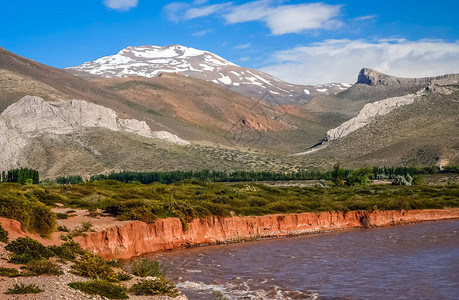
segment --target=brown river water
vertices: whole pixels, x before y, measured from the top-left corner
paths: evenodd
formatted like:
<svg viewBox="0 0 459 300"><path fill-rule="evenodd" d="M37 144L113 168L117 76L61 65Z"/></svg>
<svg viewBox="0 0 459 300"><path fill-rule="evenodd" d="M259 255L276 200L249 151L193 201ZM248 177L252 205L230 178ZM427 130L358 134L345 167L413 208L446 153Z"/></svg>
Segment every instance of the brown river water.
<svg viewBox="0 0 459 300"><path fill-rule="evenodd" d="M294 238L277 239L234 244L201 247L158 254L150 257L161 261L168 269L168 276L190 300L213 299L250 299L459 299L459 220L422 223L393 227L369 229L360 229L311 235Z"/></svg>

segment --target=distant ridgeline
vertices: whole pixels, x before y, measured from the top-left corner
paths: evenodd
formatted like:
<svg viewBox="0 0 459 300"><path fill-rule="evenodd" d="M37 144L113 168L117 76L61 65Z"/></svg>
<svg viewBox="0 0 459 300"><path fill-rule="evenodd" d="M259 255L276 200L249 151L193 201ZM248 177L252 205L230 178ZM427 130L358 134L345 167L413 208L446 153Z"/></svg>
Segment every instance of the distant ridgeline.
<svg viewBox="0 0 459 300"><path fill-rule="evenodd" d="M36 170L25 168L20 168L18 169L14 169L6 171L2 171L0 181L5 182L16 182L22 184L38 184L39 182L39 172Z"/></svg>

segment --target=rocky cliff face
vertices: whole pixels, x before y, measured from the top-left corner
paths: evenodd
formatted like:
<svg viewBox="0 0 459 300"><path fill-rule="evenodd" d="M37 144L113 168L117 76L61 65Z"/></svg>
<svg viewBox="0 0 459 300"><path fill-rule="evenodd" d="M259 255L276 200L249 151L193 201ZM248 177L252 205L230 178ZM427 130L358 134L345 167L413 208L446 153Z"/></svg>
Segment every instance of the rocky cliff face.
<svg viewBox="0 0 459 300"><path fill-rule="evenodd" d="M116 258L128 259L139 255L176 248L204 244L212 244L222 242L234 242L262 238L287 236L340 229L379 226L386 226L423 221L446 219L459 219L459 209L445 209L441 210L384 211L369 212L365 211L337 212L309 213L281 215L271 215L255 217L233 217L229 218L215 217L204 219L195 219L189 224L189 228L185 230L178 218L161 219L153 224L148 224L139 221L135 221L126 225L118 226L100 232L92 233L84 237L78 237L77 241L87 250L97 253L107 259Z"/></svg>
<svg viewBox="0 0 459 300"><path fill-rule="evenodd" d="M426 86L434 80L439 80L444 79L453 78L457 77L457 74L451 74L433 77L417 78L404 78L387 75L372 69L368 68L362 68L358 75L358 79L356 84L364 84L374 86L394 86L396 85L403 86L408 89L411 86L417 86L421 85Z"/></svg>
<svg viewBox="0 0 459 300"><path fill-rule="evenodd" d="M89 128L93 127L104 128L113 131L132 133L146 137L180 145L186 145L190 144L188 141L181 139L177 136L165 131L152 132L149 127L145 122L132 119L120 119L113 110L108 108L81 100L59 101L46 101L39 97L29 96L25 96L20 100L6 108L0 115L0 150L2 154L0 157L0 169L4 170L11 168L18 167L20 163L21 152L25 149L30 139L46 134L59 135L69 135L77 132L85 128Z"/></svg>

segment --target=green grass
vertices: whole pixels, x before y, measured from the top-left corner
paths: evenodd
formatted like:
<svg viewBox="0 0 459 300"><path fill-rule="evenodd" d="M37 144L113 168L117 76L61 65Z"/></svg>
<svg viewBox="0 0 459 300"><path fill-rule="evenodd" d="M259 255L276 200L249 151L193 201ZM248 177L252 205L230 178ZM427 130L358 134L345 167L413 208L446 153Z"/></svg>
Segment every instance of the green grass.
<svg viewBox="0 0 459 300"><path fill-rule="evenodd" d="M122 286L113 283L106 280L95 279L97 280L92 280L84 282L74 282L67 284L72 288L77 289L85 293L92 295L99 295L105 297L109 299L127 299L129 298L126 293L127 289Z"/></svg>

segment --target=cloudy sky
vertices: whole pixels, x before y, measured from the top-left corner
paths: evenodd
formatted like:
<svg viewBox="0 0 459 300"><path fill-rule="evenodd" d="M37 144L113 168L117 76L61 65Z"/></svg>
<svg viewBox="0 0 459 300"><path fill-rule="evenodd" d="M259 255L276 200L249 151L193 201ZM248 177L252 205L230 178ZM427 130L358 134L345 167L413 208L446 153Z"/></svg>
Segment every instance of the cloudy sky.
<svg viewBox="0 0 459 300"><path fill-rule="evenodd" d="M210 0L170 1L144 0L69 0L65 1L49 0L2 1L0 12L0 46L15 53L58 68L72 66L104 56L116 53L127 46L179 44L213 52L241 66L263 70L289 82L308 84L332 82L355 82L358 71L364 66L397 76L414 77L438 75L448 73L459 73L459 1L445 0L437 4L430 0L389 0L379 1L357 0L324 0L320 2L295 0L223 1Z"/></svg>

